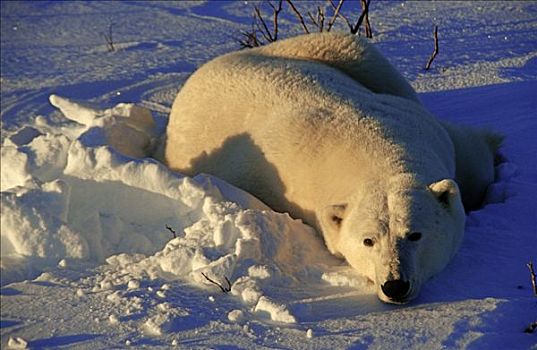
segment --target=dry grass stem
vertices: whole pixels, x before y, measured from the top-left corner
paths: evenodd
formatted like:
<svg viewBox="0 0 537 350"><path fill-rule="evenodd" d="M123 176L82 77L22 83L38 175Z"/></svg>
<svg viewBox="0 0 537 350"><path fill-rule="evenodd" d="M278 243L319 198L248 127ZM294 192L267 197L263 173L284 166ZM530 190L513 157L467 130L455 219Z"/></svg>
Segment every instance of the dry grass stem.
<svg viewBox="0 0 537 350"><path fill-rule="evenodd" d="M213 284L219 287L223 293L227 293L231 291L231 284L229 280L226 276L224 276L225 280L226 281L228 286L226 287L223 286L219 283L215 281L210 278L205 274L202 271L201 273L204 278Z"/></svg>
<svg viewBox="0 0 537 350"><path fill-rule="evenodd" d="M283 0L279 0L278 7L277 9L272 3L269 3L269 4L273 10L273 31L274 29L273 36L272 36L274 40L272 41L276 41L278 38L278 16L282 9Z"/></svg>
<svg viewBox="0 0 537 350"><path fill-rule="evenodd" d="M176 233L176 231L172 229L169 225L164 226L172 233L174 238L177 238Z"/></svg>
<svg viewBox="0 0 537 350"><path fill-rule="evenodd" d="M365 27L366 37L368 38L372 38L372 32L369 20L368 13L369 9L369 5L370 1L362 0L361 0L362 12L363 14L364 12L365 23Z"/></svg>
<svg viewBox="0 0 537 350"><path fill-rule="evenodd" d="M432 63L435 58L439 52L438 37L438 27L436 24L434 28L434 34L433 32L434 38L434 49L433 53L429 59L425 67L425 70L429 70Z"/></svg>
<svg viewBox="0 0 537 350"><path fill-rule="evenodd" d="M104 33L103 35L107 44L108 51L110 52L114 52L115 50L115 48L113 40L113 23L110 23L108 29L108 33Z"/></svg>
<svg viewBox="0 0 537 350"><path fill-rule="evenodd" d="M340 13L341 8L344 2L344 0L339 0L338 5L336 6L333 4L331 0L329 0L330 4L334 7L334 12L332 17L327 26L327 31L330 31L335 22L337 18Z"/></svg>
<svg viewBox="0 0 537 350"><path fill-rule="evenodd" d="M324 28L325 17L323 9L319 6L317 8L317 18L314 17L311 12L308 12L308 16L309 16L311 20L314 24L319 30L319 32L323 32ZM329 31L329 30L330 29L326 30Z"/></svg>
<svg viewBox="0 0 537 350"><path fill-rule="evenodd" d="M341 18L345 21L348 26L351 31L353 27L349 20L348 20L346 16L345 16L340 12L338 10L337 15L337 16ZM336 10L338 6L335 5L332 1L333 0L327 0L334 10L334 11ZM342 0L341 2L343 2Z"/></svg>
<svg viewBox="0 0 537 350"><path fill-rule="evenodd" d="M260 11L259 7L254 6L253 18L252 23L252 27L250 31L240 32L243 38L238 40L238 41L242 48L251 48L261 46L266 43L275 42L278 38L278 19L279 15L282 10L282 6L283 0L279 0L277 7L269 2L269 6L273 9L273 28L272 33L267 24ZM259 32L265 42L262 42L258 36Z"/></svg>
<svg viewBox="0 0 537 350"><path fill-rule="evenodd" d="M296 7L294 5L291 0L287 0L287 2L291 7L296 16L299 20L302 26L305 33L307 34L311 33L310 32L307 27L303 17Z"/></svg>
<svg viewBox="0 0 537 350"><path fill-rule="evenodd" d="M369 6L370 0L368 0L365 2L365 6L363 6L361 14L356 23L354 27L351 27L351 33L353 34L357 34L364 20L364 19L368 13Z"/></svg>

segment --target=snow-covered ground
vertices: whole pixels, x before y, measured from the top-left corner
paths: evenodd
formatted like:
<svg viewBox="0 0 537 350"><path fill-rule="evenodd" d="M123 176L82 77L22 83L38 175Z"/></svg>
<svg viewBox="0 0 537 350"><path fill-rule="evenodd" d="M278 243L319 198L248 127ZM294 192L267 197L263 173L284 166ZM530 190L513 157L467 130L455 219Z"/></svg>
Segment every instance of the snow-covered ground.
<svg viewBox="0 0 537 350"><path fill-rule="evenodd" d="M175 95L190 73L206 60L239 47L235 39L250 25L252 2L137 2L1 2L1 178L2 200L1 227L1 347L58 348L226 348L483 349L537 349L537 334L524 333L524 329L537 319L537 303L532 294L527 262L537 263L537 2L372 2L370 17L376 44L414 85L424 103L440 118L499 131L507 137L501 151L505 159L497 168L497 182L491 187L485 208L469 214L463 246L449 267L423 287L420 297L405 307L381 304L370 285L343 263L329 255L311 228L285 214L275 213L248 194L206 174L190 178L173 173L153 159L144 158L165 128L167 115ZM429 72L422 69L432 51L432 24L439 24L440 52ZM289 9L281 20L282 33L300 33ZM109 53L104 36L111 22L116 51ZM357 17L359 4L353 1L344 8L347 15ZM317 3L295 2L302 8L314 9ZM223 285L224 292L203 275Z"/></svg>

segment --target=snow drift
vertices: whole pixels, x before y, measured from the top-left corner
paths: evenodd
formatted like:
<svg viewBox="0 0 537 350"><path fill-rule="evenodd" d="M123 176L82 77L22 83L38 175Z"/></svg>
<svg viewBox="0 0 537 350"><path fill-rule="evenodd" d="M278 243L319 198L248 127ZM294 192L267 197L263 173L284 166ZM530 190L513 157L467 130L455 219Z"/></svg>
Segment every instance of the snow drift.
<svg viewBox="0 0 537 350"><path fill-rule="evenodd" d="M40 122L34 128L26 127L7 136L2 147L2 271L2 285L35 276L64 259L75 259L111 265L119 279L110 278L112 286L143 278L182 279L198 285L213 286L209 279L225 285L225 278L232 280L231 291L255 311L268 313L272 321L295 322L295 318L285 306L270 299L264 291L264 286L279 287L295 283L363 286L367 293L367 282L347 271L342 274L330 272L330 267L336 267L342 263L330 255L313 229L285 214L275 213L254 197L212 176L202 174L192 178L170 172L165 166L150 158L142 158L150 153L156 142L153 120L148 110L131 104L121 104L103 111L94 110L54 95L49 99L71 122L59 128Z"/></svg>

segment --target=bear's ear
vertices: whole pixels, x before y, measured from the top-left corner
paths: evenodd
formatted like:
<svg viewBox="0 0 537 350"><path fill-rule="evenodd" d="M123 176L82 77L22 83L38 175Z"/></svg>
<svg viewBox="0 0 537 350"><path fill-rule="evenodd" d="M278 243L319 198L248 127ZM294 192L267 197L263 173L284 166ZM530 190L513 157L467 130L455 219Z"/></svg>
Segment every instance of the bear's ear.
<svg viewBox="0 0 537 350"><path fill-rule="evenodd" d="M447 208L452 208L456 201L459 200L460 202L459 188L455 181L448 179L443 179L428 186L430 190L435 196L440 203Z"/></svg>
<svg viewBox="0 0 537 350"><path fill-rule="evenodd" d="M340 231L344 218L345 219L347 204L339 204L337 205L330 205L324 208L321 214L320 222L322 230L322 234L328 249L331 253L337 256L342 256L339 251L339 247Z"/></svg>
<svg viewBox="0 0 537 350"><path fill-rule="evenodd" d="M339 204L337 205L331 205L325 208L322 217L322 222L323 226L330 229L334 231L339 231L340 228L345 217L345 212L348 204Z"/></svg>

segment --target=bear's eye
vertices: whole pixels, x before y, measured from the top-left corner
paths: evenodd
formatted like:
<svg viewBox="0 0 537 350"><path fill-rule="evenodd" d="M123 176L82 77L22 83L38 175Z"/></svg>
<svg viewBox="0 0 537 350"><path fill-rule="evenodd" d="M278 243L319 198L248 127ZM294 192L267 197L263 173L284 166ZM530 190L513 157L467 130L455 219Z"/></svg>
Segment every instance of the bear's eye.
<svg viewBox="0 0 537 350"><path fill-rule="evenodd" d="M374 241L372 239L368 238L366 238L365 240L364 238L363 244L368 247L372 247L374 245Z"/></svg>
<svg viewBox="0 0 537 350"><path fill-rule="evenodd" d="M415 232L411 233L408 237L408 240L411 241L417 241L421 239L422 235L420 232Z"/></svg>

